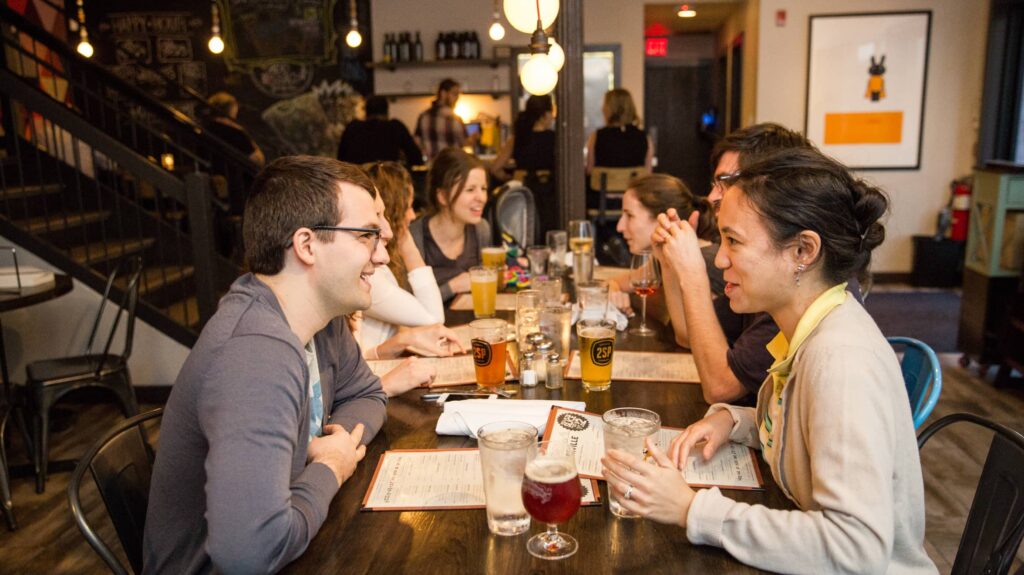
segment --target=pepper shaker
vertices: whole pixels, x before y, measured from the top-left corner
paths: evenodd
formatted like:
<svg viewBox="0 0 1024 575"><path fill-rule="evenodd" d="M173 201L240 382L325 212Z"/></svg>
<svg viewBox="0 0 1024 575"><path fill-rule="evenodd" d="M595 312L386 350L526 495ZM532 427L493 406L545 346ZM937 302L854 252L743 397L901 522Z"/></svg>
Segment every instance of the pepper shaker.
<svg viewBox="0 0 1024 575"><path fill-rule="evenodd" d="M557 352L551 352L547 357L546 362L547 366L545 386L548 389L560 389L563 385L563 378L564 362L561 357Z"/></svg>

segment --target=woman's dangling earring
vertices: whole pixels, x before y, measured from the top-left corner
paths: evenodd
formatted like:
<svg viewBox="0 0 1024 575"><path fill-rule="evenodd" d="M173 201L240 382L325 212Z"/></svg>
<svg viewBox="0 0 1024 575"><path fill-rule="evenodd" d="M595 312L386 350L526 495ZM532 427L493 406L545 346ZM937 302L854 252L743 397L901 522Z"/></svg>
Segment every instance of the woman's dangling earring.
<svg viewBox="0 0 1024 575"><path fill-rule="evenodd" d="M799 286L800 284L800 279L801 275L806 269L806 264L800 263L797 267L796 271L794 275L796 285Z"/></svg>

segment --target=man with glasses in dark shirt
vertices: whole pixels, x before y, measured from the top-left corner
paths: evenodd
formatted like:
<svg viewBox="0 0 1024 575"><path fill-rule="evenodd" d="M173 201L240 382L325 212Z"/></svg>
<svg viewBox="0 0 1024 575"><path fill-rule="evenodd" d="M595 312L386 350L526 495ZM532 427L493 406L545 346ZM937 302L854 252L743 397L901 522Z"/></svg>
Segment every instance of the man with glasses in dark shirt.
<svg viewBox="0 0 1024 575"><path fill-rule="evenodd" d="M276 572L302 554L326 518L331 500L365 454L365 445L377 434L385 419L386 398L379 379L368 370L343 316L371 305L369 276L388 260L384 243L392 234L375 206L375 188L360 168L327 157L295 156L276 159L257 176L246 205L243 231L250 272L237 279L202 332L177 378L162 420L160 442L152 478L144 541L144 573Z"/></svg>

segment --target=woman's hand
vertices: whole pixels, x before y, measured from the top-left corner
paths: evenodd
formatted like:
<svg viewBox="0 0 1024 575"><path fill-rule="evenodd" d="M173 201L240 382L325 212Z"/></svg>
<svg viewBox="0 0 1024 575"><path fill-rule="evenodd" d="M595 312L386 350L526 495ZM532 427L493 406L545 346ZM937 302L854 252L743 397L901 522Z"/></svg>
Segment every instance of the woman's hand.
<svg viewBox="0 0 1024 575"><path fill-rule="evenodd" d="M449 287L454 294L471 292L471 282L469 272L464 272L451 279L448 283Z"/></svg>
<svg viewBox="0 0 1024 575"><path fill-rule="evenodd" d="M610 491L614 492L620 505L629 511L660 523L673 524L685 527L688 511L695 495L681 473L667 456L648 437L646 444L649 453L654 460L654 465L642 461L633 455L617 450L609 450L602 459L603 471Z"/></svg>
<svg viewBox="0 0 1024 575"><path fill-rule="evenodd" d="M428 386L436 379L436 368L429 362L423 361L416 357L409 357L393 369L381 377L382 386L387 396L392 397L399 395L417 387Z"/></svg>
<svg viewBox="0 0 1024 575"><path fill-rule="evenodd" d="M458 336L453 330L441 324L405 328L401 329L398 336L404 345L404 351L427 357L447 357L458 354L465 353Z"/></svg>
<svg viewBox="0 0 1024 575"><path fill-rule="evenodd" d="M657 215L658 224L651 236L652 243L660 256L661 261L672 269L685 284L689 278L695 279L707 275L707 269L700 248L700 241L696 234L694 225L699 215L696 211L690 215L690 221L681 221L673 208L666 213Z"/></svg>
<svg viewBox="0 0 1024 575"><path fill-rule="evenodd" d="M705 460L710 459L721 446L728 442L734 423L732 416L728 410L721 410L689 426L671 442L668 452L672 465L679 470L685 469L686 462L692 449L699 443L706 442L701 452Z"/></svg>

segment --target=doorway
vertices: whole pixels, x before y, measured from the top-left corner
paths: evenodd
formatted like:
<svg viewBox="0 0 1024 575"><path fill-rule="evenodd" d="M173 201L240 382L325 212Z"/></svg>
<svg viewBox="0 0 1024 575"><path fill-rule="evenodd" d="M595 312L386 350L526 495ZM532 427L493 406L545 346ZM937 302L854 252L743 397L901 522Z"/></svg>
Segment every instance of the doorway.
<svg viewBox="0 0 1024 575"><path fill-rule="evenodd" d="M655 171L679 177L691 190L703 195L711 176L709 159L714 142L713 136L702 128L702 116L710 110L714 102L713 86L716 82L712 62L702 61L693 65L677 66L648 66L645 70L644 110L646 115L645 123L655 142L658 164Z"/></svg>

